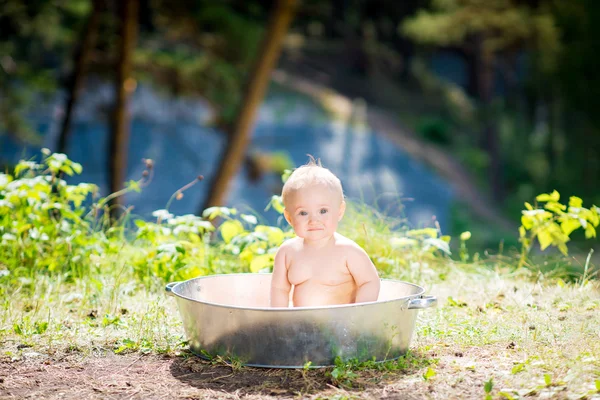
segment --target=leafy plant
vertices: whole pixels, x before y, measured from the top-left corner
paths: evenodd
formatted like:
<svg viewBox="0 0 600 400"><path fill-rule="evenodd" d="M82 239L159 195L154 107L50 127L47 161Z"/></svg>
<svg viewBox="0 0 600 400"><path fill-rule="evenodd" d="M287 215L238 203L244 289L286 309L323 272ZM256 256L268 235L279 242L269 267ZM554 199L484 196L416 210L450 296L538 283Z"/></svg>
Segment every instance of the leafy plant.
<svg viewBox="0 0 600 400"><path fill-rule="evenodd" d="M437 375L437 374L433 368L429 367L428 367L426 371L424 372L423 377L424 380L430 380Z"/></svg>
<svg viewBox="0 0 600 400"><path fill-rule="evenodd" d="M334 384L343 386L347 386L352 387L355 380L359 376L353 371L353 367L351 363L344 363L340 357L336 357L335 362L335 367L331 370L330 375Z"/></svg>
<svg viewBox="0 0 600 400"><path fill-rule="evenodd" d="M255 216L251 215L240 214L239 219L233 218L237 215L237 210L224 207L212 207L203 211L203 215L210 220L220 217L225 219L219 228L223 242L223 253L238 257L239 261L244 269L253 272L265 271L270 272L274 261L274 257L278 248L284 240L293 236L293 234L290 230L284 231L277 227L258 224L258 220Z"/></svg>
<svg viewBox="0 0 600 400"><path fill-rule="evenodd" d="M484 383L484 391L486 394L485 399L487 400L491 400L492 398L492 390L494 385L493 384L493 378L490 378L489 380Z"/></svg>
<svg viewBox="0 0 600 400"><path fill-rule="evenodd" d="M567 244L570 240L570 235L580 228L584 229L586 239L596 238L596 228L600 222L600 208L594 205L590 208L584 208L580 197L570 197L568 206L559 202L561 196L556 190L549 194L541 194L536 197L536 202L544 203L541 209L537 204L533 207L530 203L525 203L526 210L522 210L521 224L519 234L522 247L521 255L518 266L522 267L525 263L535 240L539 242L542 251L550 246L554 246L565 255L569 254Z"/></svg>
<svg viewBox="0 0 600 400"><path fill-rule="evenodd" d="M94 184L84 183L70 185L60 178L61 172L70 175L81 172L81 165L70 160L63 154L51 154L45 150L45 156L40 164L33 161L21 161L15 166L13 174L0 174L0 256L12 274L26 275L31 278L38 272L66 272L70 277L80 276L85 272L84 260L91 254L96 254L106 239L104 235L92 231L92 224L85 217L84 201L98 191Z"/></svg>

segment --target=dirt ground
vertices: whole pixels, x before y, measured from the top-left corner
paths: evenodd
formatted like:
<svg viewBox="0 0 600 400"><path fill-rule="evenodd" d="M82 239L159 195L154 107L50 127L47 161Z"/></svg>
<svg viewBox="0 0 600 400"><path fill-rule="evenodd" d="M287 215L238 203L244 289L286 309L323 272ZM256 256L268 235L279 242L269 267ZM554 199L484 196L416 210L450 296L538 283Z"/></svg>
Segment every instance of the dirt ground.
<svg viewBox="0 0 600 400"><path fill-rule="evenodd" d="M457 380L436 379L429 381L423 380L424 368L400 372L361 371L358 378L354 380L355 388L341 388L333 385L327 369L297 370L290 369L234 368L224 364L214 364L196 357L180 357L132 354L120 355L109 353L98 356L67 355L57 359L37 354L30 354L17 361L5 359L0 362L0 399L219 399L330 398L335 399L356 398L407 399L438 398L482 398L484 394L482 387L487 375L483 364L489 364L489 368L495 368L493 359L485 357L480 348L472 358L477 358L479 366L478 371L468 371ZM455 369L457 361L469 360L468 354L453 352L449 350L447 354L427 354L420 357L435 357L439 360L436 367L438 377L444 376L444 368L449 373Z"/></svg>

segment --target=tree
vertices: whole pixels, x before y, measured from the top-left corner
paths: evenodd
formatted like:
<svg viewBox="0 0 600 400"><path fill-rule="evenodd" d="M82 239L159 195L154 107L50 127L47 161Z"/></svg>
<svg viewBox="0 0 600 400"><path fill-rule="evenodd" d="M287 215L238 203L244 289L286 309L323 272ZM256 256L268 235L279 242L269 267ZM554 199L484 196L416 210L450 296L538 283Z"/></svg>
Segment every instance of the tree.
<svg viewBox="0 0 600 400"><path fill-rule="evenodd" d="M527 50L538 55L540 69L554 67L559 50L559 33L555 26L553 16L547 11L526 2L522 4L508 0L487 1L471 0L433 0L433 11L422 10L403 24L403 32L419 43L444 48L460 49L466 56L470 67L471 92L480 103L483 146L489 157L488 175L492 193L496 201L501 202L505 196L502 172L503 166L500 138L492 116L495 91L494 79L499 58L516 51Z"/></svg>
<svg viewBox="0 0 600 400"><path fill-rule="evenodd" d="M81 86L86 75L86 69L90 56L92 50L94 46L100 20L100 16L103 5L103 0L92 0L92 8L88 20L83 33L83 38L78 47L75 53L73 70L66 85L67 95L66 105L56 150L60 153L66 153L67 143L73 111L76 104Z"/></svg>
<svg viewBox="0 0 600 400"><path fill-rule="evenodd" d="M234 178L244 158L257 110L261 103L269 83L271 72L279 56L283 40L293 17L296 5L296 0L278 0L274 9L253 71L249 78L244 97L218 166L216 174L211 183L207 198L200 212L209 206L220 205L224 203L230 181Z"/></svg>
<svg viewBox="0 0 600 400"><path fill-rule="evenodd" d="M70 52L77 40L82 23L89 12L90 0L74 0L67 2L57 2L49 0L41 0L33 2L25 2L18 0L3 0L0 6L0 68L0 135L5 133L22 142L40 144L42 140L27 115L40 103L54 94L61 79L57 61L61 60Z"/></svg>
<svg viewBox="0 0 600 400"><path fill-rule="evenodd" d="M136 75L142 80L149 81L155 86L176 96L200 96L211 105L214 117L212 125L224 132L230 131L236 112L241 102L244 85L247 80L248 71L252 66L263 32L267 13L253 2L216 2L212 0L182 0L175 2L167 0L153 0L149 10L151 26L147 26L136 53L135 61Z"/></svg>
<svg viewBox="0 0 600 400"><path fill-rule="evenodd" d="M129 129L128 100L131 94L135 89L135 82L131 75L133 50L135 46L138 26L138 20L139 0L121 0L119 4L120 21L121 25L117 61L117 68L115 76L115 85L116 95L110 130L108 154L109 170L109 191L113 193L121 190L125 180L127 169L127 156L129 140ZM110 204L112 218L120 215L120 197L115 197Z"/></svg>
<svg viewBox="0 0 600 400"><path fill-rule="evenodd" d="M578 191L585 199L596 203L600 201L598 186L600 175L600 115L598 111L600 106L600 80L598 79L597 66L600 61L600 48L598 38L600 34L600 3L593 0L560 0L553 3L555 16L562 35L564 53L558 62L558 70L556 76L551 77L557 80L561 104L559 119L563 133L567 140L561 145L563 157L558 161L560 167L556 174L560 179L562 186L571 189L574 181L579 184Z"/></svg>

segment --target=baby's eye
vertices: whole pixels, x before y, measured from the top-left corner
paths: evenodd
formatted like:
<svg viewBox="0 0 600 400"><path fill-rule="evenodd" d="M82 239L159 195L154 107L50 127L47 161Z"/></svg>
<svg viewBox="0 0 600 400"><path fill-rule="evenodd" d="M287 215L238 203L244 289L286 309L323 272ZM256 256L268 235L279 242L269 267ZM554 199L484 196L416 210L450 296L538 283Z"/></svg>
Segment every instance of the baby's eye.
<svg viewBox="0 0 600 400"><path fill-rule="evenodd" d="M324 208L320 210L321 215L322 214L326 214L328 211L328 210Z"/></svg>
<svg viewBox="0 0 600 400"><path fill-rule="evenodd" d="M300 211L299 214L301 216L305 216L309 214L305 211Z"/></svg>

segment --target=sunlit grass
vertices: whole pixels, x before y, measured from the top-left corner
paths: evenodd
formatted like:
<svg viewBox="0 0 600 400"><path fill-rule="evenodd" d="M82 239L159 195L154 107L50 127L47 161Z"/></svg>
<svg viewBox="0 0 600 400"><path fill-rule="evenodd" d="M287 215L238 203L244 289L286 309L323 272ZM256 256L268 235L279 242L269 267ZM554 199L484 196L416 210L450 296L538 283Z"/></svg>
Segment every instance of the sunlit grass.
<svg viewBox="0 0 600 400"><path fill-rule="evenodd" d="M597 282L589 282L584 285L571 284L567 285L556 281L512 279L491 275L486 277L469 274L453 274L451 285L444 283L434 285L431 290L443 299L440 307L422 315L415 342L418 347L434 352L441 357L441 367L437 372L437 379L451 385L464 374L478 374L483 380L494 379L494 395L504 391L515 398L529 394L542 394L551 395L561 391L570 394L587 395L591 391L595 393L595 384L600 375L600 287Z"/></svg>

